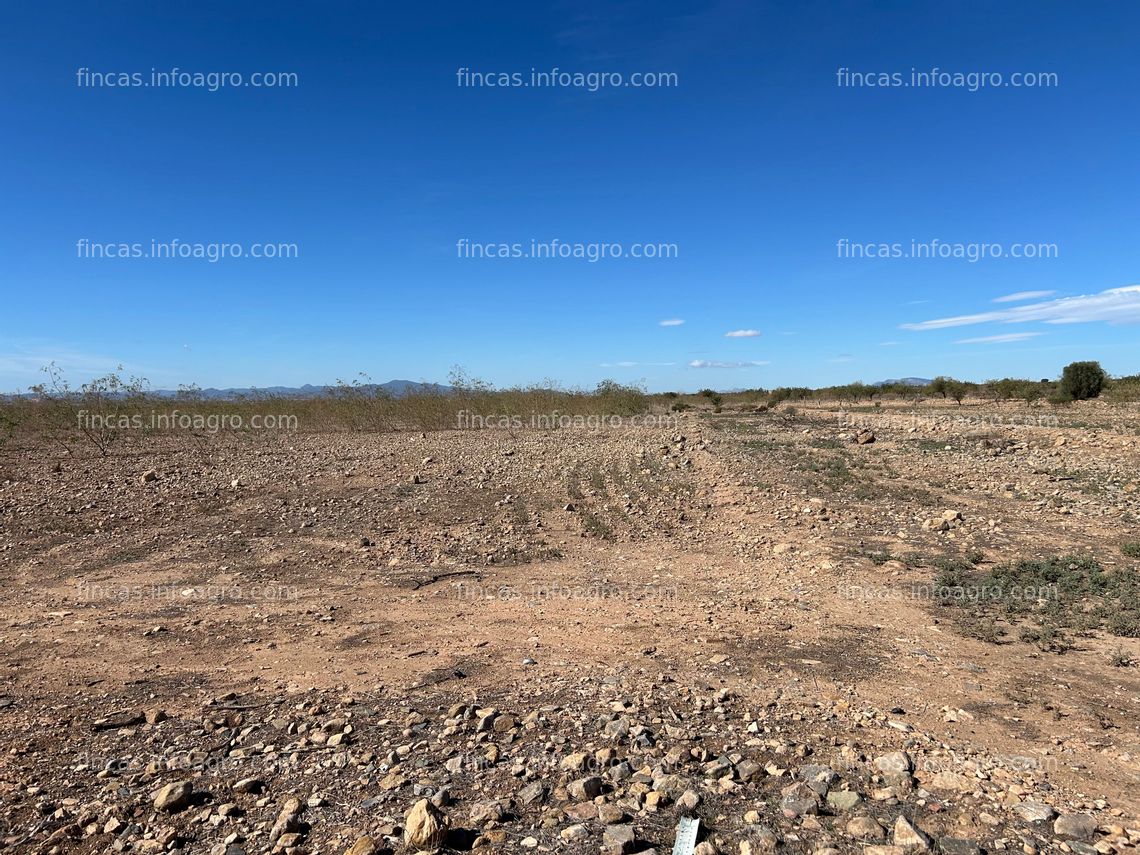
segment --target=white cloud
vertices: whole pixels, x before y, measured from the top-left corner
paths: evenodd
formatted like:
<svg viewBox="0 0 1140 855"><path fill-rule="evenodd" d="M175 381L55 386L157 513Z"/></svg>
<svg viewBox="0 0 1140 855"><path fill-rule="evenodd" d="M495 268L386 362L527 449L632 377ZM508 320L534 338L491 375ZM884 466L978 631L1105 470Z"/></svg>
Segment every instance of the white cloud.
<svg viewBox="0 0 1140 855"><path fill-rule="evenodd" d="M974 344L997 343L1005 343L1021 341L1033 338L1042 334L1039 332L1026 332L1022 333L1012 333L963 339L955 341L955 344Z"/></svg>
<svg viewBox="0 0 1140 855"><path fill-rule="evenodd" d="M1067 297L970 315L957 316L900 325L904 329L922 331L986 323L1008 323L1041 322L1053 324L1103 322L1114 324L1140 323L1140 284L1105 290L1098 294Z"/></svg>
<svg viewBox="0 0 1140 855"><path fill-rule="evenodd" d="M747 368L768 365L769 361L720 361L694 360L689 363L689 367L696 368Z"/></svg>
<svg viewBox="0 0 1140 855"><path fill-rule="evenodd" d="M663 327L670 327L683 325L686 322L682 319L666 319L659 321L659 325Z"/></svg>
<svg viewBox="0 0 1140 855"><path fill-rule="evenodd" d="M848 363L853 361L854 357L850 354L840 354L839 356L826 360L831 363Z"/></svg>
<svg viewBox="0 0 1140 855"><path fill-rule="evenodd" d="M752 329L739 329L741 330L736 330L725 333L725 337L736 338L746 338L757 337L761 335L759 331Z"/></svg>
<svg viewBox="0 0 1140 855"><path fill-rule="evenodd" d="M898 346L901 342L892 340L890 341L886 341L880 342L879 346L884 347Z"/></svg>
<svg viewBox="0 0 1140 855"><path fill-rule="evenodd" d="M1027 300L1040 299L1054 295L1057 292L1053 290L1040 290L1036 291L1022 291L999 297L993 299L992 302L997 303L1019 302Z"/></svg>

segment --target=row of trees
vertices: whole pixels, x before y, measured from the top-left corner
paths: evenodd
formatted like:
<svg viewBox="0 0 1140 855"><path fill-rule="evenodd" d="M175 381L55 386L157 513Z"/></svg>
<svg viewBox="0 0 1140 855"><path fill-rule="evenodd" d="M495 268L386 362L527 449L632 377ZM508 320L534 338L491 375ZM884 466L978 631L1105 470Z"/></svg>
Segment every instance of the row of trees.
<svg viewBox="0 0 1140 855"><path fill-rule="evenodd" d="M1016 378L1005 378L977 384L946 377L935 378L924 390L929 394L953 399L960 405L965 397L980 397L995 401L1020 400L1032 403L1045 398L1054 403L1061 403L1098 398L1111 381L1108 375L1097 361L1078 361L1066 365L1058 382L1045 378L1039 381ZM1140 377L1121 377L1121 384L1136 384Z"/></svg>
<svg viewBox="0 0 1140 855"><path fill-rule="evenodd" d="M847 401L853 403L893 397L912 398L937 398L956 401L960 406L967 398L981 398L997 402L1020 400L1031 403L1043 400L1058 404L1096 398L1106 391L1119 400L1140 400L1140 375L1111 378L1096 361L1081 361L1066 365L1059 380L1045 379L1002 378L976 383L941 375L924 385L897 382L873 385L859 382L816 389L804 387L780 387L770 390L756 389L741 393L748 398L773 406L783 402L816 399Z"/></svg>

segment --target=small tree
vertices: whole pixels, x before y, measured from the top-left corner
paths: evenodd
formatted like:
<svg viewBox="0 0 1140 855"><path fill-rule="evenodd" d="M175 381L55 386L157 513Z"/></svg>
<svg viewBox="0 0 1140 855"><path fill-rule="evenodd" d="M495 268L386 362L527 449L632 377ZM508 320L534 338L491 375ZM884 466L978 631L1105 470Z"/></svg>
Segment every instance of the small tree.
<svg viewBox="0 0 1140 855"><path fill-rule="evenodd" d="M944 381L944 396L948 395L956 401L961 408L963 400L969 391L969 385L965 382L952 379L948 379Z"/></svg>
<svg viewBox="0 0 1140 855"><path fill-rule="evenodd" d="M999 402L1003 402L1016 396L1019 388L1019 382L1012 378L1004 378L999 380L989 380L985 385L984 390L988 396Z"/></svg>
<svg viewBox="0 0 1140 855"><path fill-rule="evenodd" d="M1073 400L1084 400L1098 397L1104 386L1108 376L1097 361L1080 361L1071 363L1063 369L1060 385L1061 394Z"/></svg>

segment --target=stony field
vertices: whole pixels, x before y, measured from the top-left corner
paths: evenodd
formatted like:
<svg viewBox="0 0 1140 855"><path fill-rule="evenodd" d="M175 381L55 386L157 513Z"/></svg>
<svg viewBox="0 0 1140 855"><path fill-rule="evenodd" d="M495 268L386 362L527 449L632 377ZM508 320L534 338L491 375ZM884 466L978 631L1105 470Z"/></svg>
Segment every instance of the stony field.
<svg viewBox="0 0 1140 855"><path fill-rule="evenodd" d="M26 441L0 449L0 850L31 853L180 852L226 855L443 851L597 853L671 852L680 817L700 819L699 853L1132 852L1140 846L1140 414L1134 405L1085 404L1060 409L924 403L918 413L900 407L683 413L670 428L129 436L107 454Z"/></svg>

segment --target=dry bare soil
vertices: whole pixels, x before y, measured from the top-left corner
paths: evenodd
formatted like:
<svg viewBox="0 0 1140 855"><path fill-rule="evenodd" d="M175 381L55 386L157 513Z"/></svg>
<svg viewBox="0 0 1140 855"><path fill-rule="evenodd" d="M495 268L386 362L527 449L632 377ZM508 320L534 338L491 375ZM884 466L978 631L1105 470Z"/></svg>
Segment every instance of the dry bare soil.
<svg viewBox="0 0 1140 855"><path fill-rule="evenodd" d="M431 848L483 852L669 852L681 814L701 819L701 853L1128 852L1140 845L1140 546L1140 436L1136 410L1091 404L1060 411L1057 426L1002 425L1028 410L924 405L919 419L908 410L685 413L672 428L127 437L106 457L45 442L0 451L0 850L19 852L363 853ZM415 839L434 818L447 825L438 840ZM855 441L867 425L876 441Z"/></svg>

